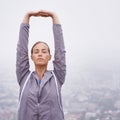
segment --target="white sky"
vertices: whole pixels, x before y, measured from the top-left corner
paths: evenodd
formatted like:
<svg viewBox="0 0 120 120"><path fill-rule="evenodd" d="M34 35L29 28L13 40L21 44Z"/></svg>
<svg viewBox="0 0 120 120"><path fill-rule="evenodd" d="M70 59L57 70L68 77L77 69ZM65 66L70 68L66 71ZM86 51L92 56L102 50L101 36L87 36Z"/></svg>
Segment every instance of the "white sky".
<svg viewBox="0 0 120 120"><path fill-rule="evenodd" d="M94 69L106 70L110 70L114 71L118 70L120 71L120 0L50 0L11 0L13 1L7 0L1 0L0 3L0 28L1 26L0 33L1 42L0 47L0 66L1 71L5 70L6 72L8 69L14 71L15 73L16 50L16 46L18 38L19 26L25 13L28 11L43 9L54 11L57 13L61 21L64 34L64 37L67 54L67 67L68 73L67 71L68 78L72 76L79 76L79 71L90 71ZM53 51L53 41L51 21L49 18L32 18L30 24L31 26L30 31L30 48L36 40L45 40L50 46Z"/></svg>

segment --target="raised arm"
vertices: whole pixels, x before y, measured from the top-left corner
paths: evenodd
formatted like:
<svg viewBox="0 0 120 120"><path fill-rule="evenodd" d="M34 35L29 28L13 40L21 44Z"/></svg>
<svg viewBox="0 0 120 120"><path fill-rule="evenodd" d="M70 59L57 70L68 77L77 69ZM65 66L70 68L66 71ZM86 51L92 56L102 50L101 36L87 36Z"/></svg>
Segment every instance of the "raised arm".
<svg viewBox="0 0 120 120"><path fill-rule="evenodd" d="M66 54L64 42L63 35L62 27L57 16L55 15L57 14L53 14L53 28L54 38L55 52L53 64L54 66L54 71L56 75L56 76L58 79L61 85L64 83L66 74L66 58L65 54Z"/></svg>
<svg viewBox="0 0 120 120"><path fill-rule="evenodd" d="M21 84L24 79L24 78L27 74L28 72L29 74L29 63L28 50L28 46L29 30L29 17L28 17L25 15L24 19L20 26L19 37L18 43L17 46L17 52L16 67L16 72L18 83Z"/></svg>
<svg viewBox="0 0 120 120"><path fill-rule="evenodd" d="M28 47L29 31L29 25L30 17L33 16L39 16L39 12L30 12L26 13L20 26L19 37L18 43L17 46L17 52L16 67L16 72L18 83L20 84L26 79L24 79L30 71L29 70L29 60L28 51Z"/></svg>

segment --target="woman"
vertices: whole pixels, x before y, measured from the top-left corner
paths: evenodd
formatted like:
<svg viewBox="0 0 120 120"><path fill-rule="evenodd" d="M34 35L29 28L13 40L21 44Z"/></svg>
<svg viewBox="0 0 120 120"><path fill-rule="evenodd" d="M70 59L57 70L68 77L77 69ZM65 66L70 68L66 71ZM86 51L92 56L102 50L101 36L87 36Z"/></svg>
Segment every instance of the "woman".
<svg viewBox="0 0 120 120"><path fill-rule="evenodd" d="M17 54L16 71L18 82L20 86L20 104L18 114L18 120L63 120L64 116L62 108L61 97L61 87L63 84L65 80L66 71L65 54L65 50L62 31L61 25L59 20L56 14L52 12L41 10L42 11L34 12L29 12L26 14L20 27L19 40L17 46ZM31 50L31 58L34 63L35 67L35 71L33 71L30 75L29 64L28 47L29 27L29 23L30 19L32 16L37 17L48 17L52 18L53 24L54 43L55 47L55 52L53 64L54 68L53 72L47 69L48 62L49 62L51 58L49 46L44 42L40 41L34 44ZM57 85L56 83L57 80Z"/></svg>

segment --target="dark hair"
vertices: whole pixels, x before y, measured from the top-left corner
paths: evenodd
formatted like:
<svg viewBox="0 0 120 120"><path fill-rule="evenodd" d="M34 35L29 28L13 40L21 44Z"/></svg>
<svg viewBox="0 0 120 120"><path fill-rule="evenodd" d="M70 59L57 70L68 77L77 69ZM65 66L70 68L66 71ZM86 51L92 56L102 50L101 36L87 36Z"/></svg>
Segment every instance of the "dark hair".
<svg viewBox="0 0 120 120"><path fill-rule="evenodd" d="M47 43L42 41L40 41L36 42L32 47L31 50L31 54L33 54L33 50L36 45L40 43L41 43L45 44L48 48L49 55L50 53L50 49Z"/></svg>

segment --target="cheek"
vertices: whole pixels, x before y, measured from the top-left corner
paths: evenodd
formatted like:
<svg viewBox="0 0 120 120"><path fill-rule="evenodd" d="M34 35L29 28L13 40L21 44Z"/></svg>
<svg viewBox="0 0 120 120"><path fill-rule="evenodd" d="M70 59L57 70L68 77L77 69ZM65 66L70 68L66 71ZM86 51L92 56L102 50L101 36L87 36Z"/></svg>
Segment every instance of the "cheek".
<svg viewBox="0 0 120 120"><path fill-rule="evenodd" d="M50 55L46 55L45 58L48 60L50 60Z"/></svg>
<svg viewBox="0 0 120 120"><path fill-rule="evenodd" d="M32 55L31 58L34 62L36 59L36 55Z"/></svg>

